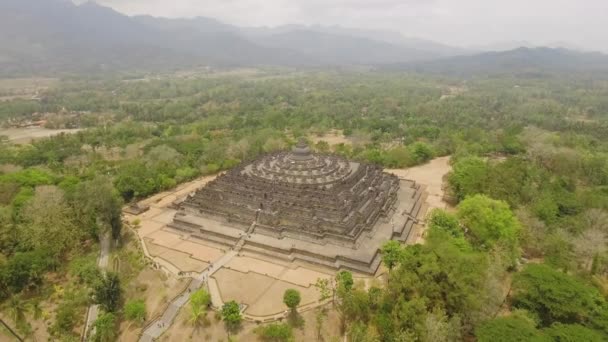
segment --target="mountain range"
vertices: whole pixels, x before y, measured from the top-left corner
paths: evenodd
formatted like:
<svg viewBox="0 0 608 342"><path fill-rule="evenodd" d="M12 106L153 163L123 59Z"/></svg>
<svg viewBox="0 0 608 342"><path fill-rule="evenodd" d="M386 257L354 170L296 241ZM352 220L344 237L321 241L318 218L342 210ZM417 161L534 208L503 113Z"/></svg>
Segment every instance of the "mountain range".
<svg viewBox="0 0 608 342"><path fill-rule="evenodd" d="M519 61L527 61L523 54L529 53L530 63L543 66L543 59L556 57L563 61L553 66L571 63L608 63L604 55L588 54L560 49L548 49L541 53L532 48L478 55L476 51L453 47L430 41L405 37L397 32L354 29L332 26L316 26L288 25L274 28L256 27L240 27L223 23L212 18L172 19L143 16L127 16L92 2L76 5L71 0L1 0L0 8L0 76L134 70L163 70L202 66L260 66L271 65L295 67L322 67L364 65L416 70L441 69L453 67L472 67L481 62L484 67L491 67L489 59L510 60L509 54L514 54Z"/></svg>

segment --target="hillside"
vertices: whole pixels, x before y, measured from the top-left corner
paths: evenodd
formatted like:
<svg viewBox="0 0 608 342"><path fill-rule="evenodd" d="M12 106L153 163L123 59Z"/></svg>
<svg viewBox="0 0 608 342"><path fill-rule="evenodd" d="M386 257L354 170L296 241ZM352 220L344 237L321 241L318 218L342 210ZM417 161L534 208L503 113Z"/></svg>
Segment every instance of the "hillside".
<svg viewBox="0 0 608 342"><path fill-rule="evenodd" d="M419 40L407 40L397 33L379 33L371 31L321 27L287 26L272 29L264 28L242 28L223 23L211 18L177 19L156 18L147 16L130 17L92 2L76 5L66 0L7 0L0 3L0 43L4 47L0 52L0 69L2 75L45 74L131 70L135 69L148 70L170 69L199 66L250 66L273 65L299 67L397 63L436 58L454 54L458 51L436 43Z"/></svg>
<svg viewBox="0 0 608 342"><path fill-rule="evenodd" d="M460 76L466 76L484 74L551 72L578 72L591 73L608 71L608 55L600 53L579 52L561 48L549 48L545 47L533 48L521 47L510 51L489 52L472 55L451 57L428 61L387 66L386 70L402 70L448 74Z"/></svg>

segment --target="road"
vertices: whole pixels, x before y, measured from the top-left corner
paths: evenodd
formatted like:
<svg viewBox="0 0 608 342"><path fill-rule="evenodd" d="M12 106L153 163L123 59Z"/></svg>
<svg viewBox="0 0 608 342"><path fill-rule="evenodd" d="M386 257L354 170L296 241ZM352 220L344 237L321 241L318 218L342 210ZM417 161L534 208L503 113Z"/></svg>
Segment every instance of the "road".
<svg viewBox="0 0 608 342"><path fill-rule="evenodd" d="M139 342L151 342L159 337L170 327L180 310L188 301L191 293L199 289L206 281L212 275L237 255L238 251L230 250L219 259L202 272L195 277L189 286L188 289L174 299L160 317L152 322L143 332Z"/></svg>
<svg viewBox="0 0 608 342"><path fill-rule="evenodd" d="M109 262L109 258L111 247L111 239L109 234L105 234L105 235L101 237L100 246L100 254L98 258L98 267L105 273ZM87 314L87 319L85 329L83 336L83 340L87 340L89 336L93 336L95 332L94 323L98 317L99 311L99 305L93 304L89 306Z"/></svg>

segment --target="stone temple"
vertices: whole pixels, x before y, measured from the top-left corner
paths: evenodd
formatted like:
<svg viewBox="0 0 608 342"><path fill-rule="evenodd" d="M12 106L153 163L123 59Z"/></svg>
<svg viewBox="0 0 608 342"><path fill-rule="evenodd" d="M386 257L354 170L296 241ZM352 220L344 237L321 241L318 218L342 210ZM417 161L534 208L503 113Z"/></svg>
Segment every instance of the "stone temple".
<svg viewBox="0 0 608 342"><path fill-rule="evenodd" d="M405 241L412 230L422 203L420 186L411 181L403 180L385 172L378 166L350 161L337 156L312 153L304 141L300 141L291 152L283 152L267 155L249 164L243 164L221 175L177 205L178 211L169 227L187 233L192 238L238 249L243 252L273 258L310 263L335 269L344 269L369 274L375 273L381 262L379 250L384 243L391 239Z"/></svg>

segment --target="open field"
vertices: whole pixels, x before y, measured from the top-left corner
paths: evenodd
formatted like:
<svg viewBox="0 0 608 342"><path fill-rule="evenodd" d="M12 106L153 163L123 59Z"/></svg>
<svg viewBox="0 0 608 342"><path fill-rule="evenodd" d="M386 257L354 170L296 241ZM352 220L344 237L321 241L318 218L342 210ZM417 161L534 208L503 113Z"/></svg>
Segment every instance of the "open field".
<svg viewBox="0 0 608 342"><path fill-rule="evenodd" d="M20 98L28 99L39 94L39 92L45 90L59 82L59 80L54 78L9 78L5 79L0 79L0 101L3 101Z"/></svg>
<svg viewBox="0 0 608 342"><path fill-rule="evenodd" d="M7 136L10 141L16 144L26 144L30 143L34 140L64 133L68 134L75 133L82 129L50 129L39 127L31 127L29 128L0 128L0 136Z"/></svg>

